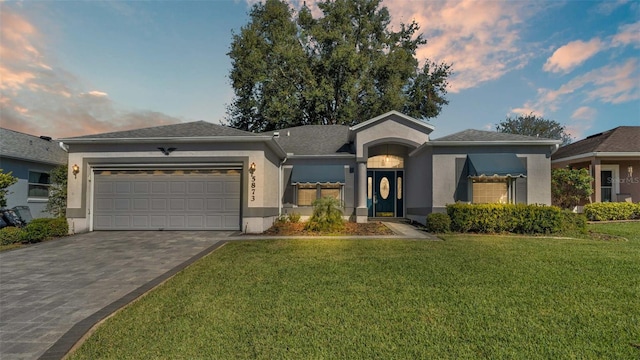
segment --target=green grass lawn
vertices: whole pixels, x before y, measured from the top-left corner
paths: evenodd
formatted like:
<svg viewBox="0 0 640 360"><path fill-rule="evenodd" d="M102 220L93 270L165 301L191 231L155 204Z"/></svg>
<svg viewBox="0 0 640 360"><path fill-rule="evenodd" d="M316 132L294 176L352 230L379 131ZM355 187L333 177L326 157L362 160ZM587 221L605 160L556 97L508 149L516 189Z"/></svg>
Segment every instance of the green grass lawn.
<svg viewBox="0 0 640 360"><path fill-rule="evenodd" d="M105 322L73 355L73 359L187 358L192 359L258 358L265 359L295 358L474 359L478 358L539 359L636 359L640 357L640 334L640 223L596 225L591 229L623 236L628 240L613 241L484 236L449 235L442 241L364 240L288 240L236 242L225 245Z"/></svg>

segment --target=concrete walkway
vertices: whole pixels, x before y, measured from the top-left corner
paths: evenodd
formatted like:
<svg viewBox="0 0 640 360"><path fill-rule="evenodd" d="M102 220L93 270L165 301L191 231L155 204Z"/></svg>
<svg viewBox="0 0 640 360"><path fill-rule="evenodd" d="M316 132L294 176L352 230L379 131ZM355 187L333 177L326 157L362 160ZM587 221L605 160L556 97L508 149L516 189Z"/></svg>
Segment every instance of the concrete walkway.
<svg viewBox="0 0 640 360"><path fill-rule="evenodd" d="M92 232L0 253L0 360L45 358L60 359L78 339L96 323L221 244L220 240L230 236L231 232Z"/></svg>
<svg viewBox="0 0 640 360"><path fill-rule="evenodd" d="M270 237L243 235L236 232L142 231L128 231L86 233L0 253L0 359L61 359L81 337L97 323L200 258L230 240L246 240L279 238L283 236ZM375 236L330 237L337 238L362 239L383 238L440 240L434 236L405 223L384 222L397 235Z"/></svg>

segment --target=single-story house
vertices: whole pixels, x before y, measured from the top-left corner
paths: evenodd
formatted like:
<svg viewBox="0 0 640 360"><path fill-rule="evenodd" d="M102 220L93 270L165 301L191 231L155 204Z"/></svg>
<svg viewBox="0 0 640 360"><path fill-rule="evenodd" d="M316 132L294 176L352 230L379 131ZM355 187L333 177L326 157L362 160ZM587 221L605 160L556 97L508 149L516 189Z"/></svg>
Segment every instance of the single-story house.
<svg viewBox="0 0 640 360"><path fill-rule="evenodd" d="M559 145L559 141L485 131L469 130L430 141L433 126L396 111L392 111L354 126L330 125L309 125L256 134L202 121L62 139L69 148L69 178L67 215L72 231L143 229L168 229L239 230L252 233L265 231L280 214L297 213L305 217L312 213L311 203L318 197L331 196L342 201L345 217L361 222L381 218L406 218L424 223L426 215L435 211L443 212L447 204L459 201L479 203L493 202L550 204L550 157Z"/></svg>
<svg viewBox="0 0 640 360"><path fill-rule="evenodd" d="M57 166L66 164L68 154L60 147L58 142L52 141L51 137L30 135L8 129L0 128L0 168L6 173L10 173L19 180L14 184L6 189L10 192L6 196L8 209L17 206L28 206L33 218L47 217L52 216L45 209L48 201L50 182L50 171Z"/></svg>
<svg viewBox="0 0 640 360"><path fill-rule="evenodd" d="M552 156L552 168L568 167L588 169L593 179L593 187L592 202L640 202L640 126L621 126L607 131L589 136L584 139L562 147Z"/></svg>

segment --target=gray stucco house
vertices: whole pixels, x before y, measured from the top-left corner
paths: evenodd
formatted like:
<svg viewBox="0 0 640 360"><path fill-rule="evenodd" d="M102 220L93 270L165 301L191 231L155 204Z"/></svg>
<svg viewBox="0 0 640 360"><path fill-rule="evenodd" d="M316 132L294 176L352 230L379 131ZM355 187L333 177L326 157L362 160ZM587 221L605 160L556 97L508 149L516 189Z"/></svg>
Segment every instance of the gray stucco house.
<svg viewBox="0 0 640 360"><path fill-rule="evenodd" d="M318 197L331 196L343 201L345 217L361 222L374 218L405 218L424 223L427 213L444 211L446 204L458 201L480 203L493 202L550 204L550 156L559 147L559 141L483 131L469 130L434 140L429 139L434 126L394 111L350 127L340 125L304 126L257 134L201 121L135 130L61 139L69 148L69 192L67 215L72 231L143 229L166 229L239 230L252 233L261 232L270 227L277 216L293 212L306 216L311 214L311 202ZM74 176L72 168L75 164L79 170Z"/></svg>
<svg viewBox="0 0 640 360"><path fill-rule="evenodd" d="M33 218L52 216L45 211L48 200L50 181L49 173L54 167L67 164L67 153L60 147L58 143L45 136L40 137L26 134L0 127L0 168L6 173L11 172L13 176L18 177L18 182L6 189L10 192L7 196L7 207L12 208L16 206L28 206Z"/></svg>

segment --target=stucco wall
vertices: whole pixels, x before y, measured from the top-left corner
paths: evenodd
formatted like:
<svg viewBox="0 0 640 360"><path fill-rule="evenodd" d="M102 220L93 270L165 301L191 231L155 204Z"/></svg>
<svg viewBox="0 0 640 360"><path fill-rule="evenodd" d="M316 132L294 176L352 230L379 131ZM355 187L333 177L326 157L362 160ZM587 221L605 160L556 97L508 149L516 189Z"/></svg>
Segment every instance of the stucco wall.
<svg viewBox="0 0 640 360"><path fill-rule="evenodd" d="M211 164L240 163L243 167L242 174L241 213L242 219L239 228L253 233L265 230L265 222L271 224L278 213L278 159L264 143L235 144L231 143L205 144L184 143L176 144L150 144L114 145L70 145L69 165L78 164L81 170L76 178L69 173L67 216L71 227L76 232L90 231L90 216L92 189L90 180L94 166L110 164L138 164L150 166L157 164ZM250 202L251 184L248 167L252 162L256 164L255 179L255 199ZM156 149L160 147L176 147L177 149L168 156Z"/></svg>
<svg viewBox="0 0 640 360"><path fill-rule="evenodd" d="M393 142L393 138L397 143L402 143L416 147L428 141L428 134L423 132L426 129L418 129L418 125L410 126L398 121L391 116L390 118L379 122L372 126L358 131L355 138L356 152L356 157L361 158L371 156L370 154L367 154L367 144L375 145L379 139L386 142Z"/></svg>
<svg viewBox="0 0 640 360"><path fill-rule="evenodd" d="M429 147L414 156L405 158L405 173L406 180L405 187L405 191L408 196L405 197L406 217L414 221L421 223L425 223L426 215L432 212L432 190L433 182L432 171L433 167L432 162L432 152Z"/></svg>
<svg viewBox="0 0 640 360"><path fill-rule="evenodd" d="M18 178L18 181L13 185L7 188L9 192L6 198L7 202L7 208L12 208L16 206L28 206L31 214L33 218L51 217L51 214L45 211L48 199L32 198L28 198L28 183L29 171L47 172L48 173L56 166L52 165L20 160L15 159L3 158L0 161L0 168L6 173L11 172L14 177Z"/></svg>
<svg viewBox="0 0 640 360"><path fill-rule="evenodd" d="M551 150L551 146L495 146L441 147L432 147L434 152L432 165L433 173L433 185L432 189L433 199L433 212L444 211L447 204L455 203L455 193L457 184L455 158L465 159L468 154L479 153L513 153L520 158L526 158L527 176L527 203L551 205L551 192L550 188L551 176L551 166L549 157Z"/></svg>

